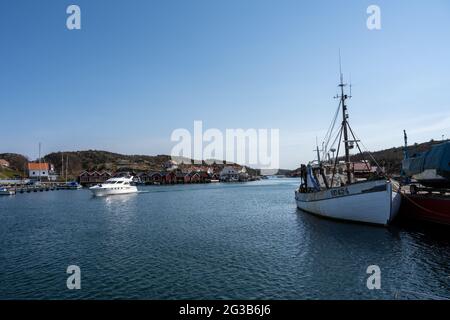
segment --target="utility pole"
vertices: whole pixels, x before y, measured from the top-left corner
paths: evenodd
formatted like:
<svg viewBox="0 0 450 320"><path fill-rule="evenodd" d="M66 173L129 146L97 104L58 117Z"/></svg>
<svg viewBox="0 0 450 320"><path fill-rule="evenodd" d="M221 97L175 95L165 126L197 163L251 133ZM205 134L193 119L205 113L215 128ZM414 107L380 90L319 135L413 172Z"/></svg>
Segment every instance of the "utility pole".
<svg viewBox="0 0 450 320"><path fill-rule="evenodd" d="M39 171L38 169L39 182L41 182L41 142L39 142Z"/></svg>
<svg viewBox="0 0 450 320"><path fill-rule="evenodd" d="M61 157L62 156L61 160L61 164L60 179L62 180L64 176L64 155L62 151L61 153Z"/></svg>

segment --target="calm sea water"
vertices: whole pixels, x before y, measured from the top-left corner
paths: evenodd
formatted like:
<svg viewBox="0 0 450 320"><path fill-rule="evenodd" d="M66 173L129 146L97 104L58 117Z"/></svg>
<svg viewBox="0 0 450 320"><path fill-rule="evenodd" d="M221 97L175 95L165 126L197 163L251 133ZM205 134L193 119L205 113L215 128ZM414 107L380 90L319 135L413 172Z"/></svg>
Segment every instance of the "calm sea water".
<svg viewBox="0 0 450 320"><path fill-rule="evenodd" d="M182 185L141 187L140 194L93 198L88 190L19 194L14 197L0 197L0 298L39 299L77 298L88 299L370 299L450 298L450 236L448 230L423 228L414 226L395 226L388 229L323 220L297 210L294 200L294 191L298 184L296 179L275 179L243 184ZM66 270L68 265L78 265L81 269L81 290L68 290L66 286ZM368 290L366 286L368 265L378 265L381 269L381 290Z"/></svg>

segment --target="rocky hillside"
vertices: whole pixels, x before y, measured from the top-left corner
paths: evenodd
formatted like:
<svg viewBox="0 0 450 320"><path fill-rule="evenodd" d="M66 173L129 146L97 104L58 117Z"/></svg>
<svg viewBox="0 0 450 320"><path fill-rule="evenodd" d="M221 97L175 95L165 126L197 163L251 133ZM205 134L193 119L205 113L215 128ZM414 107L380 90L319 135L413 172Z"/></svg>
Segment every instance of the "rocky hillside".
<svg viewBox="0 0 450 320"><path fill-rule="evenodd" d="M19 154L11 153L1 153L0 155L0 159L4 159L9 162L10 166L9 168L1 168L0 166L0 179L10 179L16 176L23 176L26 171L28 160L25 156Z"/></svg>
<svg viewBox="0 0 450 320"><path fill-rule="evenodd" d="M401 168L401 164L404 156L403 151L404 153L403 147L395 147L387 149L378 151L371 152L372 155L379 164L386 169L389 174L400 174ZM416 153L424 152L430 150L433 145L439 144L444 141L436 141L432 140L421 144L415 143L414 145L408 146L408 152L410 156ZM352 155L351 160L354 161L358 161L362 159L366 159L370 161L374 166L374 162L370 156L364 151L362 157L361 154L356 154ZM299 168L291 171L288 175L292 175L294 176L299 174ZM357 149L354 149L353 153L357 152ZM340 160L344 160L342 157Z"/></svg>
<svg viewBox="0 0 450 320"><path fill-rule="evenodd" d="M91 171L95 170L100 171L105 170L113 172L127 171L130 172L159 171L163 170L165 165L172 158L167 155L158 155L154 156L142 155L124 155L105 151L91 150L86 151L62 152L51 153L43 157L45 161L54 164L56 172L60 172L64 162L64 172L68 162L68 176L73 178L78 176L81 171L86 170ZM257 174L256 170L247 167L248 174ZM183 165L182 168L187 168L189 165ZM223 165L218 166L222 167Z"/></svg>
<svg viewBox="0 0 450 320"><path fill-rule="evenodd" d="M103 170L114 171L139 171L162 170L164 163L168 161L171 157L164 155L151 156L141 155L124 155L105 151L91 150L86 151L60 152L50 153L44 157L45 161L53 164L57 172L61 172L62 166L64 162L64 171L68 162L68 171L69 175L77 175L84 170L95 170L99 171Z"/></svg>
<svg viewBox="0 0 450 320"><path fill-rule="evenodd" d="M391 174L400 174L401 169L401 165L404 155L404 147L395 147L393 148L387 149L379 151L371 152L376 161L383 167L385 167L386 171ZM424 152L430 150L432 146L438 144L442 143L442 141L436 141L432 140L425 143L420 144L416 143L414 145L408 146L408 153L410 156L416 153ZM363 158L367 159L372 163L373 163L372 159L367 154L363 153L363 157L360 154L352 156L353 161L361 160Z"/></svg>

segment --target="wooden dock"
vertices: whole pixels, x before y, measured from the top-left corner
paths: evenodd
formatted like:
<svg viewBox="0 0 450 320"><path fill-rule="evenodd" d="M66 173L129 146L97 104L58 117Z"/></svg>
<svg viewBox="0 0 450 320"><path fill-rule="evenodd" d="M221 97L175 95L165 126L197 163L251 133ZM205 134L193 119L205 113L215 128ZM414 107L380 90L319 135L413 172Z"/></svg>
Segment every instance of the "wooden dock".
<svg viewBox="0 0 450 320"><path fill-rule="evenodd" d="M64 183L41 183L43 184L35 185L28 185L30 184L22 185L21 185L0 186L1 188L5 188L9 191L10 191L14 194L22 193L43 192L53 191L60 190L74 190L70 188Z"/></svg>

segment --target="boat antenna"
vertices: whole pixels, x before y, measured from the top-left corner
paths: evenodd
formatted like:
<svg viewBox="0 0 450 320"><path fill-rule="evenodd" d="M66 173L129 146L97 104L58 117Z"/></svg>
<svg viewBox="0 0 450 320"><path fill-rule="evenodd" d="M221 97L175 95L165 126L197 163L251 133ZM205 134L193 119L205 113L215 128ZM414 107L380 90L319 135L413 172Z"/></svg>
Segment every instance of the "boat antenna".
<svg viewBox="0 0 450 320"><path fill-rule="evenodd" d="M352 83L351 74L349 74L349 96L351 99L352 95Z"/></svg>

